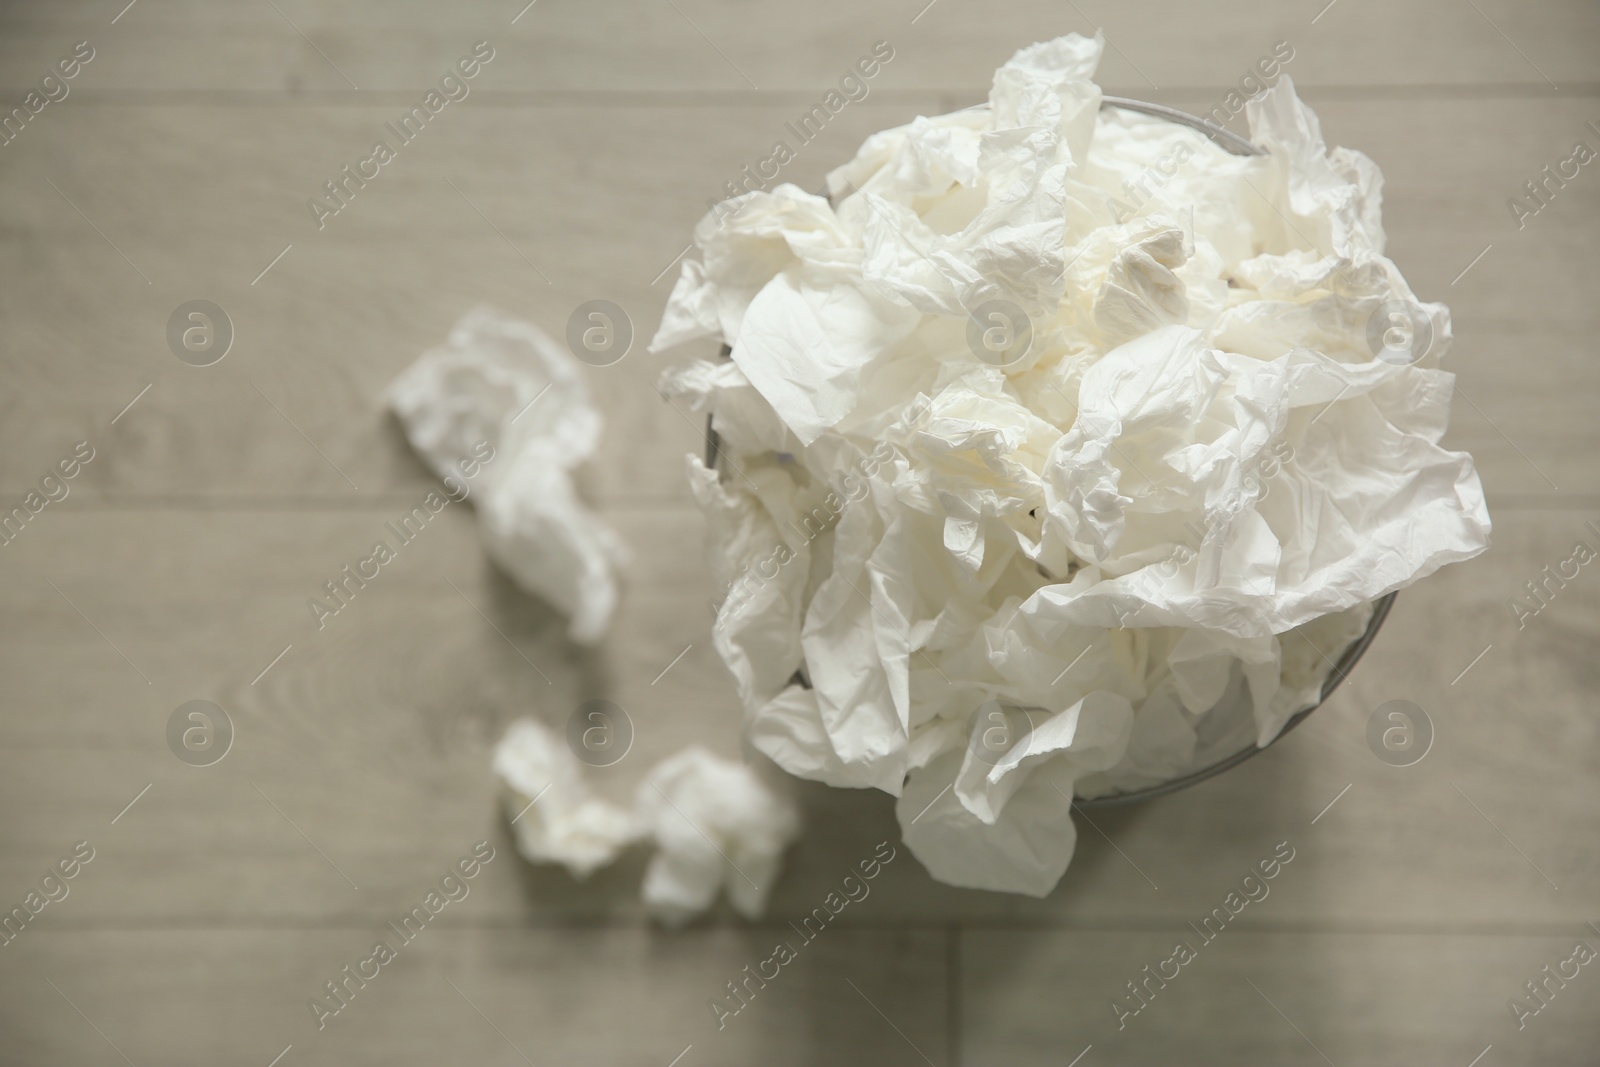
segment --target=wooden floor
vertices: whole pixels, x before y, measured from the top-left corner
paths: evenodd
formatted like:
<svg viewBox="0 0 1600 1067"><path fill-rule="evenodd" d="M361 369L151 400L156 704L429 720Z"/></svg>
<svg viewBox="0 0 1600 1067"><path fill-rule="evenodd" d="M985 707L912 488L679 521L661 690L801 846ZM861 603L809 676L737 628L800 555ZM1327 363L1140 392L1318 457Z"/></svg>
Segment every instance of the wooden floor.
<svg viewBox="0 0 1600 1067"><path fill-rule="evenodd" d="M7 110L84 39L95 56L0 154L0 502L7 511L82 440L95 456L0 556L0 910L18 906L80 841L94 850L68 888L0 951L0 1062L6 1065L795 1064L1067 1065L1152 1064L1592 1064L1600 1061L1600 963L1582 967L1521 1030L1507 1003L1584 941L1600 949L1600 564L1589 565L1521 628L1506 602L1583 540L1600 548L1600 387L1600 163L1589 163L1520 228L1506 201L1582 142L1600 149L1600 7L1589 0L1015 2L667 2L298 0L20 0L0 8L0 102ZM615 699L637 724L633 752L596 779L621 800L653 762L693 741L737 753L735 693L710 647L700 523L680 473L699 429L650 388L664 363L645 352L692 225L712 198L880 39L895 57L784 173L811 189L871 131L982 99L991 70L1021 44L1099 25L1107 32L1106 90L1203 112L1284 39L1296 49L1288 69L1334 141L1364 150L1384 169L1390 252L1421 295L1453 306L1460 391L1449 441L1475 453L1495 522L1493 550L1403 593L1378 643L1333 701L1267 754L1180 796L1096 816L1060 889L1042 902L934 885L904 849L856 904L719 1031L707 1005L895 830L890 797L803 787L807 824L762 924L719 911L680 934L653 929L637 906L638 856L584 884L516 859L488 777L488 749L508 721L529 712L557 725L585 698ZM427 492L429 477L380 410L380 389L481 300L560 332L576 305L599 297L626 308L640 337L627 359L589 374L610 429L583 487L636 552L614 633L592 653L567 645L562 622L485 565L470 513L452 507L319 633L305 603ZM450 104L320 231L306 205L480 39L495 49L464 101ZM309 1003L482 839L497 854L454 904L319 1029ZM1110 1004L1283 841L1296 857L1254 903L1119 1030ZM236 735L220 763L188 767L167 748L168 717L195 698L225 707ZM1422 762L1396 769L1368 750L1368 716L1396 698L1422 706L1436 735ZM195 298L221 305L236 335L220 363L190 367L167 348L167 318Z"/></svg>

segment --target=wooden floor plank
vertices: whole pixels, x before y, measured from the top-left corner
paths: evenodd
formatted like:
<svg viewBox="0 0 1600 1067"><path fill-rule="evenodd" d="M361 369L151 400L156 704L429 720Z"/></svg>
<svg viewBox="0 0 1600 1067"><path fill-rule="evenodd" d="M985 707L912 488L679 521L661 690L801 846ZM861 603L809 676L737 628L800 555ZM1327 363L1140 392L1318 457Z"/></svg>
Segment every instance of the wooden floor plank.
<svg viewBox="0 0 1600 1067"><path fill-rule="evenodd" d="M378 923L311 930L164 930L71 933L27 932L3 950L0 967L0 1027L7 1035L6 1063L120 1063L112 1044L136 1065L266 1064L292 1044L283 1064L341 1065L443 1062L493 1064L599 1063L708 1064L867 1062L891 1065L950 1062L942 1015L946 984L943 932L880 933L825 929L808 944L786 929L719 930L680 934L634 931L421 929L409 944ZM370 956L381 937L396 953L365 986L345 985L349 1001L323 1021L307 1004L314 996L336 1005L324 985ZM725 987L768 958L783 937L797 943L793 957L763 989L752 980L743 1009ZM714 1015L708 1003L718 997L731 1014ZM477 902L470 894L437 919Z"/></svg>
<svg viewBox="0 0 1600 1067"><path fill-rule="evenodd" d="M118 6L79 1L7 13L7 43L0 64L20 82L85 35L100 49L85 83L108 88L259 89L350 92L416 88L431 82L477 40L488 38L498 49L483 82L501 88L556 88L579 91L684 89L740 92L825 88L878 39L895 44L893 85L914 88L986 88L993 70L1021 46L1072 31L1103 29L1111 43L1101 75L1107 84L1132 90L1236 83L1280 39L1294 43L1296 76L1322 84L1548 86L1595 80L1591 46L1600 25L1593 7L1577 0L1518 5L1508 0L1485 0L1474 10L1448 0L1423 0L1398 6L1377 0L1321 0L1269 5L1237 0L1199 6L1172 0L1126 8L1100 0L1068 7L1038 0L987 7L949 3L861 3L831 0L808 7L804 19L782 4L753 5L726 0L686 0L675 7L638 0L601 6L474 1L439 10L432 5L371 0L347 4L279 0L277 7L142 0L110 24Z"/></svg>
<svg viewBox="0 0 1600 1067"><path fill-rule="evenodd" d="M0 825L0 884L23 884L79 838L108 841L105 858L61 922L362 914L393 905L420 870L465 841L505 833L487 771L489 747L512 717L530 713L559 728L584 699L613 698L633 718L636 742L625 760L595 777L597 788L625 802L648 766L692 742L737 755L738 703L710 646L695 512L622 512L615 521L639 553L612 636L602 650L575 657L556 617L485 568L468 515L443 514L319 633L305 601L380 530L387 512L82 510L42 514L0 576L6 615L0 665L11 691L0 733L0 806L16 815ZM976 921L1115 926L1176 918L1200 908L1268 840L1290 836L1318 877L1275 904L1278 920L1351 929L1539 929L1580 920L1600 881L1587 841L1600 831L1600 746L1590 701L1600 614L1587 570L1521 621L1509 602L1581 540L1600 544L1578 512L1507 512L1489 554L1405 591L1374 648L1330 704L1265 754L1176 798L1095 815L1062 888L1043 902L938 887L907 857L852 920L867 923ZM801 792L810 826L774 896L774 914L802 914L880 840L898 840L889 796L808 786ZM637 921L638 861L580 887L559 871L494 874L483 906L499 919L609 916ZM236 724L236 747L214 768L185 767L167 750L164 731L174 708L192 698L219 702ZM1367 747L1368 718L1391 699L1415 702L1433 722L1435 747L1414 767L1388 766ZM196 863L238 885L224 898L191 874ZM148 782L153 789L115 828L109 821Z"/></svg>
<svg viewBox="0 0 1600 1067"><path fill-rule="evenodd" d="M969 933L963 937L963 1064L973 1067L1066 1063L1092 1045L1083 1062L1112 1065L1158 1063L1209 1065L1258 1063L1379 1066L1434 1062L1467 1065L1493 1045L1483 1063L1577 1065L1591 1062L1595 1019L1600 1011L1600 984L1586 967L1563 989L1551 983L1552 999L1519 1030L1507 1001L1519 997L1537 1005L1522 985L1569 958L1578 940L1600 950L1600 940L1580 922L1562 937L1266 934L1225 926L1207 942L1185 927L1134 934L1066 933L1057 934ZM1125 983L1145 981L1147 965L1151 972L1143 1008ZM1166 964L1180 941L1194 954L1187 964ZM1277 877L1283 883L1309 875L1289 865ZM1245 910L1272 908L1276 892ZM1112 1010L1119 997L1128 1016Z"/></svg>
<svg viewBox="0 0 1600 1067"><path fill-rule="evenodd" d="M14 387L0 402L0 486L17 498L76 441L107 442L76 491L148 497L358 498L359 492L422 492L425 474L400 442L377 399L388 382L471 306L486 300L560 335L577 305L603 295L628 310L636 336L630 355L588 376L612 428L591 466L590 489L599 501L687 500L680 456L701 447L699 420L665 404L653 385L666 361L644 351L676 272L669 269L708 198L783 127L783 109L477 109L439 116L436 138L414 146L318 232L304 202L388 117L385 108L83 108L61 115L0 178L9 193L0 216L18 231L0 261L13 283L0 293L0 333L10 353ZM1599 313L1586 294L1600 244L1600 182L1583 173L1519 233L1504 201L1583 129L1591 99L1531 108L1526 102L1337 103L1321 106L1330 138L1362 147L1385 168L1391 252L1421 296L1454 305L1457 341L1447 365L1461 374L1450 443L1474 453L1492 503L1600 497L1599 439L1588 401L1600 384L1589 349ZM211 368L188 367L165 349L165 322L179 303L202 296L220 302L234 323L234 350ZM942 106L934 100L849 110L794 162L790 176L810 188L870 130ZM217 169L187 164L241 125L253 132ZM120 184L86 169L85 143L126 160ZM151 388L114 427L109 423L147 384ZM288 246L291 250L255 286L250 282ZM1187 96L1180 105L1203 109L1205 97Z"/></svg>

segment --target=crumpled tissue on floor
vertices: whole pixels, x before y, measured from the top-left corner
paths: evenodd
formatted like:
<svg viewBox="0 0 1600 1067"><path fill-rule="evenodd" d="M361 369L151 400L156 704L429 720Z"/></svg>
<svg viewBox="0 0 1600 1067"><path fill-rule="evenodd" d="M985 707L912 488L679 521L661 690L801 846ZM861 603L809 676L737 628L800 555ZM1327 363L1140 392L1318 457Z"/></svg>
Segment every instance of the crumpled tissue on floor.
<svg viewBox="0 0 1600 1067"><path fill-rule="evenodd" d="M731 345L731 362L696 362L663 375L662 393L712 417L721 450L716 470L689 456L687 476L709 523L709 561L722 599L712 636L740 691L749 743L794 775L844 787L876 787L894 795L905 842L937 880L1042 897L1061 879L1075 846L1071 799L1148 787L1273 740L1296 711L1315 702L1334 660L1366 627L1373 600L1486 548L1490 522L1470 456L1441 448L1455 377L1437 367L1450 338L1447 308L1418 301L1383 249L1380 172L1367 156L1328 146L1287 77L1247 102L1252 140L1269 154L1235 157L1191 127L1102 104L1093 78L1104 42L1072 35L1022 49L996 73L989 104L875 134L827 180L831 201L787 184L722 203L701 221L651 350L709 337Z"/></svg>
<svg viewBox="0 0 1600 1067"><path fill-rule="evenodd" d="M800 822L795 802L765 785L749 766L719 758L700 746L691 746L653 767L637 791L635 813L658 848L648 867L642 892L651 913L670 925L678 925L709 907L722 889L735 910L745 918L759 918L780 868L782 853L798 834Z"/></svg>
<svg viewBox="0 0 1600 1067"><path fill-rule="evenodd" d="M539 596L569 616L569 636L578 643L593 644L605 634L619 597L615 569L628 561L629 552L617 533L578 499L571 473L597 448L603 423L589 396L582 364L535 326L480 306L456 323L444 345L428 351L391 384L385 396L414 448L453 494L476 489L481 538L487 554L525 590ZM480 477L469 485L462 472L481 467Z"/></svg>
<svg viewBox="0 0 1600 1067"><path fill-rule="evenodd" d="M747 918L759 918L780 870L782 854L799 833L800 817L793 799L768 785L747 765L723 759L698 746L691 746L653 767L639 787L632 811L590 794L585 768L562 739L533 719L514 722L496 748L492 766L505 787L505 808L515 833L518 851L532 863L559 863L580 879L615 860L624 847L642 841L654 846L641 891L648 913L668 926L678 926L709 908L723 890L735 910Z"/></svg>
<svg viewBox="0 0 1600 1067"><path fill-rule="evenodd" d="M506 788L506 805L519 852L534 863L559 863L580 879L613 862L621 850L641 838L641 827L630 811L591 795L582 764L563 741L536 720L525 718L514 722L494 751L493 769Z"/></svg>

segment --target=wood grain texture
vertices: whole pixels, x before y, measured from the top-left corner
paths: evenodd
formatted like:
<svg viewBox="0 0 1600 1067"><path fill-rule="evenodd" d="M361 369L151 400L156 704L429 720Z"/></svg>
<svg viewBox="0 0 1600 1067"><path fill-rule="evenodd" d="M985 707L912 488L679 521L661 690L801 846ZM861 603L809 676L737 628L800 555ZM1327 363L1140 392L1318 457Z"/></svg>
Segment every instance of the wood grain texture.
<svg viewBox="0 0 1600 1067"><path fill-rule="evenodd" d="M946 985L944 933L824 931L720 1029L707 1005L750 965L771 955L775 941L797 937L783 926L670 934L632 930L424 929L363 987L347 986L348 1003L319 1029L309 999L332 1000L323 985L371 954L380 937L394 947L400 939L379 923L312 929L152 930L26 935L6 950L22 957L7 964L28 976L9 980L0 1013L7 1037L6 1062L120 1063L112 1044L134 1064L265 1064L291 1044L285 1064L524 1063L668 1063L692 1046L682 1061L719 1065L855 1062L903 1065L950 1062L942 1013ZM454 907L473 908L471 895Z"/></svg>
<svg viewBox="0 0 1600 1067"><path fill-rule="evenodd" d="M522 0L474 0L442 9L424 2L277 0L277 5L230 5L220 10L202 0L143 0L111 27L118 4L78 1L7 12L5 70L29 70L87 34L106 46L94 85L112 89L353 91L408 89L430 82L476 40L489 39L513 61L494 69L500 90L751 92L825 87L872 41L888 39L905 55L890 85L901 88L986 88L993 71L1025 43L1101 28L1111 42L1102 75L1106 85L1125 89L1230 84L1278 40L1290 40L1303 53L1307 81L1344 86L1550 87L1597 80L1589 45L1600 28L1600 14L1581 0L1519 5L1507 0L1480 0L1477 11L1448 0L1419 0L1399 6L1379 0L1342 0L1319 17L1328 0L1266 5L1244 0L1198 5L1172 0L1129 6L1098 0L1070 5L1028 0L985 12L947 1L863 5L845 0L823 0L800 11L779 5L754 6L731 0L680 0L675 6L636 0L576 5L541 1L525 11Z"/></svg>
<svg viewBox="0 0 1600 1067"><path fill-rule="evenodd" d="M1483 1063L1577 1065L1592 1063L1596 1016L1600 1014L1600 985L1585 973L1562 989L1520 1031L1507 1002L1545 967L1568 958L1577 940L1600 941L1579 922L1561 935L1540 937L1358 935L1311 933L1260 933L1225 927L1208 944L1184 926L1137 933L974 933L963 936L963 1064L1064 1064L1090 1044L1094 1063L1124 1065L1179 1062L1200 1065L1254 1063L1403 1065L1424 1062L1470 1063L1492 1045ZM1140 1005L1125 983L1144 979L1147 964L1157 976L1144 988L1149 1001L1135 1014L1121 1018L1110 1006L1119 993L1126 1009ZM1196 955L1164 986L1156 969L1183 941ZM1291 863L1277 878L1286 883L1297 874ZM1271 908L1276 891L1258 906Z"/></svg>
<svg viewBox="0 0 1600 1067"><path fill-rule="evenodd" d="M1590 967L1520 1032L1505 1002L1600 922L1600 743L1595 724L1600 577L1587 567L1522 626L1509 603L1600 525L1600 433L1595 420L1600 175L1586 168L1520 229L1505 202L1580 139L1600 146L1600 9L1582 1L1105 3L748 5L719 0L457 4L78 0L0 10L0 94L12 103L79 39L98 50L71 89L0 152L0 503L13 503L81 439L97 457L0 555L0 900L9 909L80 839L97 850L70 890L0 951L0 1063L243 1063L383 1063L612 1063L1069 1064L1129 1063L1462 1064L1589 1063L1600 1009ZM1383 167L1389 250L1420 296L1452 305L1459 390L1448 443L1474 453L1496 519L1493 549L1404 593L1377 644L1333 700L1284 741L1224 776L1157 803L1095 814L1062 887L1042 902L933 884L904 848L857 905L722 1031L705 1003L897 828L887 795L797 785L807 822L761 924L743 923L722 904L684 933L657 931L640 912L640 852L584 882L516 859L486 762L505 724L527 713L558 727L583 699L609 697L634 719L635 748L594 785L626 803L649 765L692 742L738 755L738 701L710 645L700 524L681 473L701 429L652 389L666 360L644 350L704 204L877 39L894 43L896 59L783 173L808 189L874 130L981 100L994 67L1027 42L1098 25L1107 33L1106 89L1204 112L1278 39L1295 44L1290 72L1333 142L1364 150ZM599 296L621 303L637 331L629 357L588 377L609 432L579 485L635 550L613 633L593 651L569 643L562 618L514 588L483 559L470 509L453 505L321 631L304 603L431 484L380 405L381 389L474 303L489 302L558 334L575 305ZM321 1032L305 1002L478 840L499 850L471 891ZM477 39L497 48L466 101L453 104L320 231L305 203ZM1298 851L1271 891L1120 1032L1108 1001L1281 840ZM221 303L237 328L234 349L208 369L178 363L162 335L172 308L197 296ZM216 700L234 720L234 748L214 767L187 767L166 750L166 719L188 699ZM1368 717L1394 699L1414 701L1433 721L1435 746L1415 767L1388 767L1367 748Z"/></svg>

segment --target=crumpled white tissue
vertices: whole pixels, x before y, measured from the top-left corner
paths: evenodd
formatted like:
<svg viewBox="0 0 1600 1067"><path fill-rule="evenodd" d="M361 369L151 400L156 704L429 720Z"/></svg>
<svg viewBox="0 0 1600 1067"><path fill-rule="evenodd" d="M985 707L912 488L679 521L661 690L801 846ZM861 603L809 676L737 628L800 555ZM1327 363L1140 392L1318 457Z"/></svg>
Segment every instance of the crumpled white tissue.
<svg viewBox="0 0 1600 1067"><path fill-rule="evenodd" d="M641 837L643 830L631 811L591 795L582 765L564 741L538 722L525 718L513 723L493 753L493 770L505 786L505 807L521 854L532 862L562 864L579 880L615 860L621 850Z"/></svg>
<svg viewBox="0 0 1600 1067"><path fill-rule="evenodd" d="M629 551L613 529L579 500L571 472L596 450L603 423L590 398L581 363L536 327L481 306L456 323L444 345L427 352L390 385L386 397L415 449L451 490L462 483L462 465L483 459L476 450L486 443L494 458L484 465L478 505L481 537L487 554L524 589L541 597L569 616L571 639L589 645L604 636L619 597L614 569L628 562Z"/></svg>
<svg viewBox="0 0 1600 1067"><path fill-rule="evenodd" d="M799 833L800 817L794 800L741 763L723 759L698 746L690 746L654 766L639 786L631 810L591 794L585 768L563 740L536 720L525 718L513 723L496 747L492 767L505 788L504 805L513 826L518 850L530 862L561 864L580 880L616 859L623 849L640 841L655 846L640 893L649 914L668 926L678 926L711 907L721 891L740 915L759 919L780 870L782 854Z"/></svg>
<svg viewBox="0 0 1600 1067"><path fill-rule="evenodd" d="M783 852L798 834L800 821L794 800L766 785L747 765L719 758L699 746L691 746L654 767L637 790L635 814L658 848L647 869L641 895L652 916L669 925L678 925L709 908L722 890L732 906L744 918L759 919L779 871Z"/></svg>
<svg viewBox="0 0 1600 1067"><path fill-rule="evenodd" d="M1455 379L1437 367L1450 338L1447 309L1418 301L1384 251L1379 170L1361 153L1329 147L1287 77L1248 103L1251 137L1268 154L1235 157L1189 126L1109 106L1092 80L1103 42L1074 35L1024 48L996 73L989 104L877 133L828 178L829 199L786 185L726 201L701 222L651 349L709 336L732 347L730 363L696 362L663 375L662 392L711 415L721 454L714 471L691 456L689 480L710 524L709 558L721 602L713 639L739 686L748 743L797 777L894 793L905 842L938 880L1042 896L1060 880L1075 846L1071 801L1167 782L1274 739L1296 712L1315 703L1337 658L1367 628L1373 600L1486 548L1490 523L1470 456L1441 448ZM1375 352L1367 326L1389 301L1412 308L1419 345L1403 359Z"/></svg>

